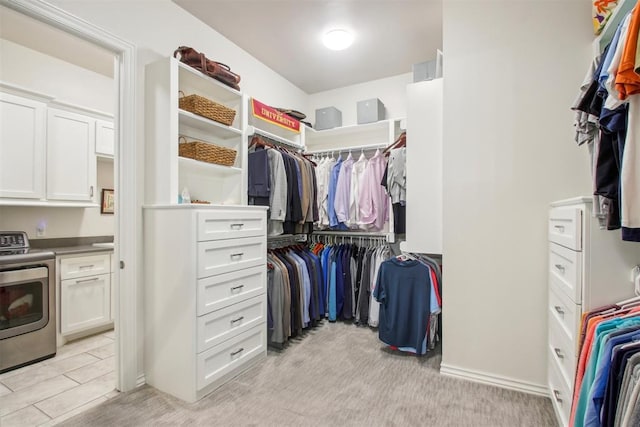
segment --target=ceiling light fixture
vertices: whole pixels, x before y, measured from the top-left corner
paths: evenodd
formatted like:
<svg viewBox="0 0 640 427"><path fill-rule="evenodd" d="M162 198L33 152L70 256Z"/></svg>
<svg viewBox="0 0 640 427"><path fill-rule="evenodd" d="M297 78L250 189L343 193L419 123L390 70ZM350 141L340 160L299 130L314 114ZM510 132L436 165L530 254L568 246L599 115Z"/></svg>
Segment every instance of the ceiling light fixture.
<svg viewBox="0 0 640 427"><path fill-rule="evenodd" d="M328 48L332 50L343 50L349 47L353 43L354 37L352 33L346 30L342 29L335 29L331 30L324 34L323 41L324 45Z"/></svg>

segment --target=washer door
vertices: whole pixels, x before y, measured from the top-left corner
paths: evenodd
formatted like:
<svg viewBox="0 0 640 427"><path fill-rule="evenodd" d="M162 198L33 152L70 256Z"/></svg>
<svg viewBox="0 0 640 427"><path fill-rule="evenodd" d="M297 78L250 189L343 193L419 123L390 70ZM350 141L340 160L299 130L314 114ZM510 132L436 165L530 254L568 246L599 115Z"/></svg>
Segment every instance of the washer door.
<svg viewBox="0 0 640 427"><path fill-rule="evenodd" d="M41 266L36 267L5 271L0 271L0 340L38 330L46 326L49 321L49 287L48 268Z"/></svg>

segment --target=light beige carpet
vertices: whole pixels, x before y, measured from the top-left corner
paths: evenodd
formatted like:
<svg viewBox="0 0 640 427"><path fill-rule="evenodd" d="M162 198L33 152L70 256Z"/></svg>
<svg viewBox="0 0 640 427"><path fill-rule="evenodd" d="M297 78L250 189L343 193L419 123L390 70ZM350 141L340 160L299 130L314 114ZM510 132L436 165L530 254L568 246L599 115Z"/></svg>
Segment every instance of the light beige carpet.
<svg viewBox="0 0 640 427"><path fill-rule="evenodd" d="M549 399L441 376L438 371L441 357L438 351L421 358L388 351L378 340L376 331L341 323L325 323L289 346L281 352L269 351L267 359L195 404L188 404L147 386L119 396L65 422L65 426L489 426L556 426L555 416Z"/></svg>

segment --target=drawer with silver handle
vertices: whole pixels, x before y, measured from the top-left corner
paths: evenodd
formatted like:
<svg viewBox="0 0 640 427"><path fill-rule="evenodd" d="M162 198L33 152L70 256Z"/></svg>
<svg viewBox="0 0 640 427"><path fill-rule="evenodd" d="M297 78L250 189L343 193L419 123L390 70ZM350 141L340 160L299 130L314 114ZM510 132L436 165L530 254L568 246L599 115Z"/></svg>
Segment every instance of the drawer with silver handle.
<svg viewBox="0 0 640 427"><path fill-rule="evenodd" d="M569 340L562 330L561 325L552 318L549 318L549 330L548 345L551 356L556 362L561 371L562 377L567 387L571 388L574 382L576 365L576 359L575 342Z"/></svg>
<svg viewBox="0 0 640 427"><path fill-rule="evenodd" d="M567 426L570 418L572 399L571 387L567 387L566 383L561 374L560 369L554 357L553 353L550 353L548 357L548 383L551 396L550 397L557 413L559 414L562 426Z"/></svg>
<svg viewBox="0 0 640 427"><path fill-rule="evenodd" d="M111 263L110 265L111 256L108 252L95 255L86 255L60 258L60 276L61 280L64 280L110 273L111 271Z"/></svg>
<svg viewBox="0 0 640 427"><path fill-rule="evenodd" d="M197 237L198 241L203 241L240 238L247 237L260 236L266 234L266 210L232 210L234 211L206 212L198 212L197 217Z"/></svg>
<svg viewBox="0 0 640 427"><path fill-rule="evenodd" d="M263 354L266 350L266 325L263 323L197 355L196 369L197 381L197 389L200 390L237 368L244 365L250 360Z"/></svg>
<svg viewBox="0 0 640 427"><path fill-rule="evenodd" d="M197 297L197 315L200 316L211 312L262 294L266 292L266 267L262 265L228 273L212 276L198 280Z"/></svg>
<svg viewBox="0 0 640 427"><path fill-rule="evenodd" d="M581 209L566 207L551 208L549 213L548 230L548 237L550 241L574 250L582 251L582 213Z"/></svg>
<svg viewBox="0 0 640 427"><path fill-rule="evenodd" d="M197 262L198 278L202 278L266 264L266 239L262 237L242 238L241 239L199 242L197 250L198 257Z"/></svg>
<svg viewBox="0 0 640 427"><path fill-rule="evenodd" d="M582 299L582 253L571 250L551 242L549 245L549 269L550 281L557 283L558 287L576 303L581 305Z"/></svg>
<svg viewBox="0 0 640 427"><path fill-rule="evenodd" d="M197 318L197 352L202 352L222 342L259 324L263 324L266 319L266 299L263 295L253 298Z"/></svg>
<svg viewBox="0 0 640 427"><path fill-rule="evenodd" d="M577 335L579 332L580 324L581 306L576 304L560 289L560 285L553 281L549 285L548 306L550 321L555 320L569 341L577 343Z"/></svg>

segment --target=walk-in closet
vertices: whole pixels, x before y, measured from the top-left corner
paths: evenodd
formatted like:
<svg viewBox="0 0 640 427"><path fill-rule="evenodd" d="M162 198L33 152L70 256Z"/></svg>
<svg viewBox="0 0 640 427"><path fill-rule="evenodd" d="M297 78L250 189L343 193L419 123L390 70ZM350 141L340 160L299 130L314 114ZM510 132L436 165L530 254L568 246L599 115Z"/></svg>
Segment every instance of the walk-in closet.
<svg viewBox="0 0 640 427"><path fill-rule="evenodd" d="M637 0L482 0L310 0L157 0L152 1L0 0L0 426L214 425L303 426L640 426L640 316L640 202L638 178L640 123L640 7ZM59 245L80 242L93 253L77 261ZM46 332L51 346L34 352L20 344ZM42 30L21 28L27 17ZM93 86L102 79L109 92Z"/></svg>

